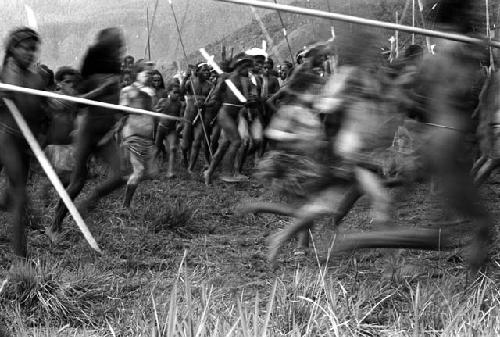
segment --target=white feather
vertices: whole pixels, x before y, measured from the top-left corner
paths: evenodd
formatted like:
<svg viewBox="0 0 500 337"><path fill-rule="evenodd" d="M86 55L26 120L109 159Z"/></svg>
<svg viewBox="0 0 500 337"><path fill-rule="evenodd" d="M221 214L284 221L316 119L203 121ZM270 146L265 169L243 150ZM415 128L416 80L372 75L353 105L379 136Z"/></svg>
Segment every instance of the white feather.
<svg viewBox="0 0 500 337"><path fill-rule="evenodd" d="M28 27L29 27L35 30L38 30L38 25L36 17L34 12L32 8L29 6L25 4L25 9L27 17L28 25L27 23Z"/></svg>

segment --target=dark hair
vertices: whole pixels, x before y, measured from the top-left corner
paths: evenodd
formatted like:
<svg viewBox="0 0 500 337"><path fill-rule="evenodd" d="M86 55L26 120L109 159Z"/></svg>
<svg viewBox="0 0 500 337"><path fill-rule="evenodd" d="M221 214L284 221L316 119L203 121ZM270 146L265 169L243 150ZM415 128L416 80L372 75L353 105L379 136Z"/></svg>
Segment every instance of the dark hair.
<svg viewBox="0 0 500 337"><path fill-rule="evenodd" d="M165 89L165 86L163 77L159 70L156 69L152 71L152 77L156 75L160 76L160 84L159 88L164 89Z"/></svg>
<svg viewBox="0 0 500 337"><path fill-rule="evenodd" d="M77 70L71 67L67 66L62 66L56 71L55 76L55 81L58 82L62 81L64 78L64 77L68 75L73 76L78 76L81 74Z"/></svg>
<svg viewBox="0 0 500 337"><path fill-rule="evenodd" d="M95 45L110 45L117 48L120 48L124 46L123 34L121 29L117 27L111 27L100 30L98 33L97 32Z"/></svg>
<svg viewBox="0 0 500 337"><path fill-rule="evenodd" d="M167 92L169 92L175 89L180 89L180 85L174 82L170 82L168 86L167 87Z"/></svg>
<svg viewBox="0 0 500 337"><path fill-rule="evenodd" d="M253 63L253 59L245 54L246 53L242 52L234 56L233 60L231 62L230 67L233 71L239 66L242 64L248 63L252 64Z"/></svg>
<svg viewBox="0 0 500 337"><path fill-rule="evenodd" d="M263 63L267 64L266 63L270 65L272 67L274 67L274 63L273 58L272 60L269 56L266 61Z"/></svg>
<svg viewBox="0 0 500 337"><path fill-rule="evenodd" d="M121 74L121 50L124 45L123 35L120 29L115 27L100 30L97 35L95 44L89 48L82 63L81 72L82 77L85 79L94 74L103 73Z"/></svg>
<svg viewBox="0 0 500 337"><path fill-rule="evenodd" d="M5 53L3 63L4 67L8 59L12 53L12 48L16 47L20 42L29 39L33 40L39 43L41 42L40 37L36 31L28 27L20 27L11 31L5 41Z"/></svg>

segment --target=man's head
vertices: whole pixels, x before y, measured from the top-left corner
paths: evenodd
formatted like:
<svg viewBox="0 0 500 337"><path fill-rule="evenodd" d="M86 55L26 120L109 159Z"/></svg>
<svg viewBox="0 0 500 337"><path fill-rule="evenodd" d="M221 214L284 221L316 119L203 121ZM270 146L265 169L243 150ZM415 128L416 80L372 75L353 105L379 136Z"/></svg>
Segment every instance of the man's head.
<svg viewBox="0 0 500 337"><path fill-rule="evenodd" d="M131 69L133 67L134 63L135 60L133 56L129 55L126 55L123 61L123 68L126 69Z"/></svg>
<svg viewBox="0 0 500 337"><path fill-rule="evenodd" d="M143 62L136 62L133 73L135 74L134 79L137 82L149 87L152 87L152 82L153 70L152 70Z"/></svg>
<svg viewBox="0 0 500 337"><path fill-rule="evenodd" d="M40 37L33 29L26 27L22 27L11 31L5 43L5 48L6 52L4 60L4 65L8 58L12 57L18 66L23 69L27 69L34 63L40 44Z"/></svg>
<svg viewBox="0 0 500 337"><path fill-rule="evenodd" d="M133 75L131 70L127 69L126 69L122 71L121 79L122 87L126 87L132 84L133 82Z"/></svg>
<svg viewBox="0 0 500 337"><path fill-rule="evenodd" d="M264 62L263 67L263 74L264 76L268 76L272 74L274 66L274 63L272 59L270 58L269 58Z"/></svg>
<svg viewBox="0 0 500 337"><path fill-rule="evenodd" d="M284 61L283 65L281 67L280 74L280 78L283 80L285 80L290 74L293 68L293 67L292 63L288 61Z"/></svg>
<svg viewBox="0 0 500 337"><path fill-rule="evenodd" d="M210 68L208 64L206 63L201 63L197 65L196 70L196 74L198 78L204 81L209 80L210 78Z"/></svg>
<svg viewBox="0 0 500 337"><path fill-rule="evenodd" d="M61 92L68 94L74 94L77 85L80 80L80 75L78 71L70 67L64 66L56 70L55 79L56 83Z"/></svg>
<svg viewBox="0 0 500 337"><path fill-rule="evenodd" d="M254 64L253 59L245 55L245 53L240 53L234 57L232 64L233 72L235 72L240 76L247 77L248 75L249 70L253 68Z"/></svg>
<svg viewBox="0 0 500 337"><path fill-rule="evenodd" d="M257 74L260 74L263 70L264 65L266 60L265 56L261 55L257 55L255 56L254 57L254 61L253 72Z"/></svg>
<svg viewBox="0 0 500 337"><path fill-rule="evenodd" d="M112 27L101 30L97 33L95 45L104 48L110 52L116 58L120 61L123 55L125 47L125 42L122 30L117 27Z"/></svg>
<svg viewBox="0 0 500 337"><path fill-rule="evenodd" d="M322 67L327 58L327 56L330 51L328 43L320 42L319 43L315 43L311 45L304 49L302 53L303 60L308 62L314 67Z"/></svg>
<svg viewBox="0 0 500 337"><path fill-rule="evenodd" d="M180 99L180 87L179 85L175 83L171 83L168 87L167 89L168 97L173 101L179 101Z"/></svg>

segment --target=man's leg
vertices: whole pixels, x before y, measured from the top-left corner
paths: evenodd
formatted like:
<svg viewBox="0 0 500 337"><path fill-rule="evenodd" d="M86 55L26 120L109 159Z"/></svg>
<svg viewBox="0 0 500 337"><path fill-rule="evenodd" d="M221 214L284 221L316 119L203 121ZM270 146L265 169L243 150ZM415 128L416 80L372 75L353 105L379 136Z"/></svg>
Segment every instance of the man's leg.
<svg viewBox="0 0 500 337"><path fill-rule="evenodd" d="M170 131L167 136L167 140L169 145L169 160L168 167L167 178L172 178L175 176L174 172L174 168L175 158L177 150L178 139L176 130L175 129L171 131Z"/></svg>
<svg viewBox="0 0 500 337"><path fill-rule="evenodd" d="M130 208L131 201L140 181L144 176L145 172L145 168L143 163L134 155L130 153L130 162L132 166L133 171L127 182L123 205L124 208Z"/></svg>
<svg viewBox="0 0 500 337"><path fill-rule="evenodd" d="M443 198L451 208L459 212L464 216L473 220L475 227L474 237L469 249L469 255L468 257L470 266L473 271L477 271L484 263L487 258L490 243L492 240L493 230L492 232L493 224L487 211L484 207L467 171L467 168L458 166L452 168L446 163L441 163L443 168L448 168L442 171L440 176L442 183Z"/></svg>
<svg viewBox="0 0 500 337"><path fill-rule="evenodd" d="M390 224L391 220L390 210L391 204L390 196L377 175L369 170L359 167L355 167L354 172L360 187L365 194L368 195L371 200L372 205L373 221L379 225L386 225Z"/></svg>
<svg viewBox="0 0 500 337"><path fill-rule="evenodd" d="M94 134L86 129L80 130L76 144L75 157L75 166L71 176L70 183L67 189L67 193L73 201L83 188L87 177L87 164L91 154L95 146ZM67 213L67 209L62 200L59 200L55 213L55 216L51 226L47 233L49 235L60 232L63 220Z"/></svg>
<svg viewBox="0 0 500 337"><path fill-rule="evenodd" d="M191 147L190 160L188 170L191 174L194 169L195 168L202 142L204 142L204 136L203 129L201 122L202 123L203 122L199 121L198 122L194 128L194 139Z"/></svg>
<svg viewBox="0 0 500 337"><path fill-rule="evenodd" d="M120 164L120 153L118 144L113 140L111 140L100 148L100 153L110 169L108 174L109 176L107 180L102 184L96 187L89 197L84 201L82 209L85 211L86 209L94 206L98 199L109 194L124 185L126 181L122 175Z"/></svg>
<svg viewBox="0 0 500 337"><path fill-rule="evenodd" d="M210 140L210 145L212 150L212 154L215 154L215 151L216 153L219 142L219 140L221 136L221 128L220 126L216 121L214 126L213 124Z"/></svg>
<svg viewBox="0 0 500 337"><path fill-rule="evenodd" d="M193 138L193 122L195 118L197 113L197 109L191 104L188 105L185 110L184 117L186 120L183 125L181 146L182 152L182 161L185 168L188 168L189 164L189 151L190 151Z"/></svg>
<svg viewBox="0 0 500 337"><path fill-rule="evenodd" d="M227 108L223 107L220 112L218 118L219 125L224 132L222 142L218 148L210 165L208 170L204 172L205 182L206 184L210 184L214 172L216 168L220 163L225 155L227 154L228 164L228 172L233 172L236 153L241 145L241 139L239 135L235 117L232 116L228 113Z"/></svg>
<svg viewBox="0 0 500 337"><path fill-rule="evenodd" d="M224 132L222 132L222 137L221 142L218 147L216 152L213 157L208 169L204 172L205 185L206 184L207 185L211 184L214 171L218 166L224 157L229 147L230 143L229 139L226 136Z"/></svg>
<svg viewBox="0 0 500 337"><path fill-rule="evenodd" d="M160 124L158 127L156 134L155 141L155 145L162 155L163 157L163 161L166 161L167 157L167 152L164 143L165 137L166 139L167 132L166 128Z"/></svg>
<svg viewBox="0 0 500 337"><path fill-rule="evenodd" d="M27 195L26 188L29 165L29 156L22 151L26 151L21 144L22 140L18 139L14 136L4 132L0 132L0 141L2 145L2 151L0 151L0 161L3 165L6 174L9 180L13 216L11 222L11 229L13 234L12 241L15 254L23 258L27 257L26 224L27 220L25 213L27 204Z"/></svg>

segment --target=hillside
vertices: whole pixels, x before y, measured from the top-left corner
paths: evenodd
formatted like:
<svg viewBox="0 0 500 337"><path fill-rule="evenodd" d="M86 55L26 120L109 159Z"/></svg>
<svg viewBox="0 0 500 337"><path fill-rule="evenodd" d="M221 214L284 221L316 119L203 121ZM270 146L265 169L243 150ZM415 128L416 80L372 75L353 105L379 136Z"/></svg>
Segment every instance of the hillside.
<svg viewBox="0 0 500 337"><path fill-rule="evenodd" d="M349 23L336 22L290 13L282 13L281 15L288 32L288 37L293 55L300 49L313 42L327 39L331 37L331 25L333 24L336 36L348 33L351 27ZM404 5L404 1L384 0L369 1L365 0L354 0L350 2L334 0L330 0L330 7L332 11L344 14L353 14L366 18L390 21L394 19L391 15L396 10L402 12ZM237 30L216 43L210 44L207 48L210 52L219 54L220 45L225 44L229 47L233 47L238 51L260 46L264 37L258 22L253 18L251 23ZM278 51L270 53L277 59L290 59L290 53L282 32L282 28L277 12L267 11L267 15L261 17ZM328 9L325 1L309 2L302 0L292 2L292 5L309 8L324 10ZM387 40L392 33L386 30L374 29L382 45L387 44Z"/></svg>
<svg viewBox="0 0 500 337"><path fill-rule="evenodd" d="M155 0L109 0L105 1L91 0L25 0L11 0L2 4L4 17L0 24L0 29L3 38L12 27L27 24L24 4L28 4L33 8L39 24L39 29L43 39L41 58L43 62L53 67L65 64L77 65L87 46L92 42L97 31L108 26L119 26L123 28L127 41L128 53L138 57L144 57L147 38L146 17L146 9L149 2L149 12L150 18L154 12ZM194 51L200 47L221 39L229 33L251 22L252 15L249 9L241 6L232 6L210 0L173 0L174 8L180 24L187 53ZM152 58L162 64L170 63L183 57L168 0L160 0L157 7L155 22L151 35L151 46ZM220 13L224 13L223 20Z"/></svg>
<svg viewBox="0 0 500 337"><path fill-rule="evenodd" d="M156 0L10 0L3 3L3 19L0 23L0 30L4 37L12 27L26 24L25 4L31 5L37 18L43 40L41 60L53 68L62 65L78 65L86 48L92 41L97 31L108 26L121 26L125 32L128 52L138 58L145 57L147 36L146 19L146 8L149 8L149 17L153 14ZM180 25L185 46L191 63L201 59L196 50L205 45L210 52L218 54L222 43L238 51L251 47L260 46L264 36L249 7L217 2L212 0L173 0L174 8ZM326 10L330 7L333 12L356 15L361 17L394 22L396 10L402 15L406 0L281 0L277 2ZM164 69L169 67L173 61L183 61L183 55L168 0L160 0L158 4L155 21L151 35L151 57ZM285 13L281 14L288 30L293 54L299 49L310 42L330 37L330 23L326 20ZM289 58L290 54L283 38L282 27L275 11L257 10L278 49L279 58ZM345 23L335 22L334 27L337 35L345 34L352 26ZM393 33L389 31L375 30L381 40L381 46L388 45L387 40ZM490 0L491 21L496 22L498 0ZM411 26L411 1L407 9L403 23ZM433 0L426 0L424 15L428 19ZM409 40L409 34L400 34L402 43ZM419 17L417 17L417 25L421 25Z"/></svg>

